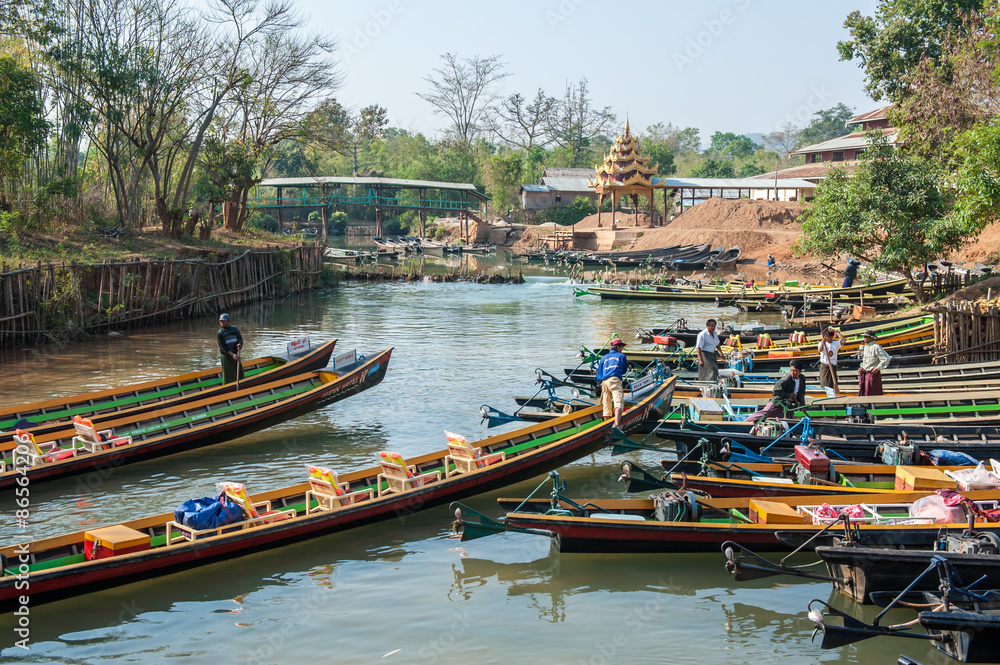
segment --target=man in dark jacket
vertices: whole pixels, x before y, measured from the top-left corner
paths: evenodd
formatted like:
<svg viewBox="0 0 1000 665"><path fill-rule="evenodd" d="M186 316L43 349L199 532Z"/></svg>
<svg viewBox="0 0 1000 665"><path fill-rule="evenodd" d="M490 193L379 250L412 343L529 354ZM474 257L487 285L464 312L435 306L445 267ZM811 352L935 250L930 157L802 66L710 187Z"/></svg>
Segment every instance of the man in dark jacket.
<svg viewBox="0 0 1000 665"><path fill-rule="evenodd" d="M238 361L243 344L243 339L239 330L230 324L230 316L224 313L220 315L220 328L217 334L218 343L220 351L222 366L223 384L227 384L235 381L239 378L243 378L242 363Z"/></svg>
<svg viewBox="0 0 1000 665"><path fill-rule="evenodd" d="M844 272L844 280L841 288L847 288L852 286L854 281L856 278L859 270L860 264L857 260L852 258L848 260L847 266Z"/></svg>
<svg viewBox="0 0 1000 665"><path fill-rule="evenodd" d="M790 363L790 369L788 374L781 377L774 385L770 401L763 407L747 418L746 422L753 422L766 418L786 418L794 409L805 405L805 379L801 376L803 364L801 360L793 359Z"/></svg>

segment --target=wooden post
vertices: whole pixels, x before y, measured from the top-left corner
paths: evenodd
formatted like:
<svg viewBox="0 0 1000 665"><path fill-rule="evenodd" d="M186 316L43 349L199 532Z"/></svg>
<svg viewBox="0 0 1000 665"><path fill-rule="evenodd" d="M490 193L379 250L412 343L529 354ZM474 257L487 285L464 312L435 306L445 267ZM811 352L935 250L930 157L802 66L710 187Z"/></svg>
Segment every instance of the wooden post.
<svg viewBox="0 0 1000 665"><path fill-rule="evenodd" d="M329 203L327 199L329 191L328 186L324 184L321 189L321 221L322 225L321 234L321 238L324 245L327 243L328 237L329 209Z"/></svg>
<svg viewBox="0 0 1000 665"><path fill-rule="evenodd" d="M421 238L426 237L426 189L419 189L418 192L419 199L418 203L419 213L419 233Z"/></svg>
<svg viewBox="0 0 1000 665"><path fill-rule="evenodd" d="M282 234L284 230L283 224L282 207L282 186L277 186L277 217L279 228L279 234Z"/></svg>

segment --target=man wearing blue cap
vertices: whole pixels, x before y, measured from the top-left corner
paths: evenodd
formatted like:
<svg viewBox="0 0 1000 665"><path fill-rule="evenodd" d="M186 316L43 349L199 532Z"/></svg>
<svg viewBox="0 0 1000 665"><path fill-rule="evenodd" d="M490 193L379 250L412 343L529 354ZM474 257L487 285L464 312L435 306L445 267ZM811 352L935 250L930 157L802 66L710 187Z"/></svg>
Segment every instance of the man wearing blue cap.
<svg viewBox="0 0 1000 665"><path fill-rule="evenodd" d="M852 286L854 281L856 278L859 270L860 264L857 260L852 258L848 260L847 266L844 272L844 280L841 288L847 288Z"/></svg>
<svg viewBox="0 0 1000 665"><path fill-rule="evenodd" d="M610 341L611 350L602 357L597 367L596 378L601 388L601 398L603 409L603 417L606 419L614 415L614 427L620 428L624 402L623 378L627 368L627 357L622 353L625 343L619 337Z"/></svg>
<svg viewBox="0 0 1000 665"><path fill-rule="evenodd" d="M221 356L223 384L227 384L243 378L243 369L239 358L243 343L243 339L239 330L231 324L229 314L223 313L219 317L220 327L217 336Z"/></svg>

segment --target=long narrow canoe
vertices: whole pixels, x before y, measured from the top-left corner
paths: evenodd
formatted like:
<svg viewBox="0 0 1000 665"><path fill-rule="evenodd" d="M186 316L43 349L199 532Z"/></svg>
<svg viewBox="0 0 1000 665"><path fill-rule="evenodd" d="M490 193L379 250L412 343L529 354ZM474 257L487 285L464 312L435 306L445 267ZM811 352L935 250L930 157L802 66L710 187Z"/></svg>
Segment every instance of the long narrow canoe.
<svg viewBox="0 0 1000 665"><path fill-rule="evenodd" d="M375 497L332 510L319 509L315 500L306 505L307 482L250 497L253 502L270 501L273 509L293 511L295 516L279 521L246 526L234 525L237 530L190 541L176 538L167 543L166 524L174 519L171 512L126 522L122 525L151 536L151 549L87 562L84 552L85 531L0 548L7 563L0 578L0 606L11 607L24 592L17 587L20 565L29 579L31 605L159 575L299 540L405 515L461 497L479 494L520 480L533 477L603 448L614 421L602 419L600 406L543 424L536 424L475 442L488 456L504 453L505 459L471 471L458 473L446 461L447 449L407 459L421 474L440 470L442 479L401 492L386 493L387 485L381 482L378 466L339 475L340 482L348 484L351 492L374 490ZM660 417L669 406L674 379L651 386L643 400L623 413L622 428L630 431L646 419Z"/></svg>
<svg viewBox="0 0 1000 665"><path fill-rule="evenodd" d="M593 286L588 287L587 292L605 299L645 299L692 302L718 302L723 305L728 301L739 299L764 301L776 299L782 296L808 296L812 298L833 299L839 301L907 294L911 293L905 280L899 279L885 282L841 288L820 287L809 289L776 286L772 287L758 286L758 290L725 288L706 287L697 290L675 286L652 289L645 288L635 289Z"/></svg>
<svg viewBox="0 0 1000 665"><path fill-rule="evenodd" d="M968 424L991 421L1000 423L1000 390L908 394L897 394L869 397L841 397L818 400L797 412L814 419L845 419L847 406L862 406L879 423L885 424L891 422L902 424L913 422L939 423L964 421Z"/></svg>
<svg viewBox="0 0 1000 665"><path fill-rule="evenodd" d="M803 326L779 328L767 328L759 327L752 330L734 329L730 332L724 332L721 328L716 331L724 340L731 334L738 334L743 344L754 343L760 334L766 333L776 340L783 338L787 339L789 334L802 331L811 336L819 335L824 328L831 324L827 324L820 326ZM636 338L645 343L653 343L653 336L671 336L692 346L701 330L686 327L688 321L681 319L680 324L685 327L675 328L671 327L661 328L638 329ZM861 331L874 327L871 321L850 323L835 326L846 335L852 331ZM891 326L916 318L908 316L878 321L878 325L885 326Z"/></svg>
<svg viewBox="0 0 1000 665"><path fill-rule="evenodd" d="M657 518L653 499L557 501L558 514L548 514L553 505L550 499L497 499L502 510L513 510L521 505L520 512L508 512L504 519L506 529L550 533L557 548L563 552L717 552L724 542L734 541L758 551L784 551L792 549L820 531L826 524L812 522L810 515L824 504L834 507L864 505L875 516L865 521L851 520L860 544L868 546L929 547L939 536L943 528L960 532L968 526L968 521L952 524L914 523L908 514L909 504L934 492L901 492L892 495L880 494L798 496L755 498L686 499L688 507L676 521L662 521ZM470 538L483 535L497 523L477 524L459 517ZM1000 499L1000 491L964 492L968 498L977 501L995 501ZM978 519L976 530L1000 534L1000 523L987 523ZM831 529L831 535L843 535L843 525Z"/></svg>
<svg viewBox="0 0 1000 665"><path fill-rule="evenodd" d="M71 420L76 415L91 417L146 405L154 405L166 399L193 398L202 391L222 386L221 366L205 370L134 384L43 401L0 408L0 436L18 427L34 431L34 425ZM240 388L248 388L266 382L280 380L296 374L321 369L327 366L336 344L336 339L317 346L313 346L293 355L269 356L243 361L245 378L240 381ZM18 424L22 421L30 421L33 425ZM235 382L227 387L235 391Z"/></svg>
<svg viewBox="0 0 1000 665"><path fill-rule="evenodd" d="M132 443L92 452L77 443L75 456L39 462L32 466L20 466L14 460L15 443L12 437L0 441L3 469L0 473L0 489L13 487L23 475L34 483L75 474L94 468L112 468L127 463L230 440L265 428L327 405L378 384L384 378L392 348L366 358L362 356L339 373L326 371L309 372L233 392L215 394L154 410L140 409L140 413L122 412L100 422L98 429L112 429L116 436L131 437ZM39 445L55 442L57 448L66 450L74 448L75 429L71 426L35 437Z"/></svg>

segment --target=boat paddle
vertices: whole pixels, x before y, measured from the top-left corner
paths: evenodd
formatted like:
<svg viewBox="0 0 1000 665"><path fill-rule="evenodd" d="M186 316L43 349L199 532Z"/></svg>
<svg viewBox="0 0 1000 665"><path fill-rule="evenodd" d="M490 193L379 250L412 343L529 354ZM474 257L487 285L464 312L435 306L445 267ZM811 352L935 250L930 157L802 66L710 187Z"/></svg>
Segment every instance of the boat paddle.
<svg viewBox="0 0 1000 665"><path fill-rule="evenodd" d="M239 391L240 387L240 377L242 368L241 361L241 348L238 347L235 360L237 364L236 383L236 391Z"/></svg>

